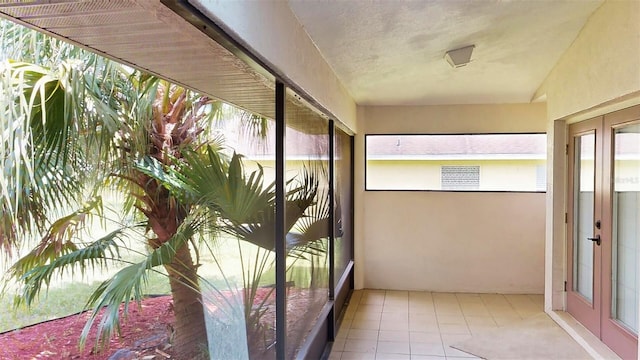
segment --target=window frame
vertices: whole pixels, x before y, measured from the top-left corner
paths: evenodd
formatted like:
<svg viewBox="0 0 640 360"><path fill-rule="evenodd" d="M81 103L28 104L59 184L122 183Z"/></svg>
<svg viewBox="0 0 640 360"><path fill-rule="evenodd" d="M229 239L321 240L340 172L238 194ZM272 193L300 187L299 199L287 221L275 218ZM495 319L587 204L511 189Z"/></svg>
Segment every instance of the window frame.
<svg viewBox="0 0 640 360"><path fill-rule="evenodd" d="M365 192L427 192L450 193L546 193L546 186L544 190L453 190L431 189L398 189L394 188L384 189L370 188L368 181L369 174L368 167L369 160L368 157L368 141L369 137L382 136L453 136L476 135L541 135L548 136L548 132L525 131L527 132L479 132L457 133L367 133L363 134L364 140L364 188ZM544 161L545 168L548 161L548 153L545 147L545 156ZM480 176L482 176L482 168L480 168ZM546 177L548 184L548 178Z"/></svg>

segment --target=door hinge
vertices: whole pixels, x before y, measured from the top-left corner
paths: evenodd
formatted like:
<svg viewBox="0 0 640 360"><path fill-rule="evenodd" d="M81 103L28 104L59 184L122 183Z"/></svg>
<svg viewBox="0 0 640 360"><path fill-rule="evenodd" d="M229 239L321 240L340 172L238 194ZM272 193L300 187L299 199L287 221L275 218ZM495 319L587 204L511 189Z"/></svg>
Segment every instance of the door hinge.
<svg viewBox="0 0 640 360"><path fill-rule="evenodd" d="M565 155L568 155L569 153L569 144L566 144L565 149Z"/></svg>
<svg viewBox="0 0 640 360"><path fill-rule="evenodd" d="M565 212L565 214L564 221L566 225L568 222L568 213Z"/></svg>
<svg viewBox="0 0 640 360"><path fill-rule="evenodd" d="M567 281L564 281L564 292L568 291L567 290Z"/></svg>

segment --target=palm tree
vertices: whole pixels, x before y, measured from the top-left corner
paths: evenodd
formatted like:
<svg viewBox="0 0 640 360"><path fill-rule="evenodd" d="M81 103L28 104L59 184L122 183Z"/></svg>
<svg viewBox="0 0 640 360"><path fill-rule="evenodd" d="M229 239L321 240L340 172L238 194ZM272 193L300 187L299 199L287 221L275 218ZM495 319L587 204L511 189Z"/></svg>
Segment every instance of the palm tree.
<svg viewBox="0 0 640 360"><path fill-rule="evenodd" d="M74 236L88 217L102 214L101 192L105 189L117 190L125 200L125 211L142 215L143 238L150 251L143 261L126 266L100 285L88 299L87 306L94 309L81 338L83 344L100 308L106 306L105 314L98 327L103 342L119 330L120 304L124 302L125 312L131 299L141 300L147 273L163 266L168 273L175 315L173 350L183 358L201 357L207 341L201 293L197 274L198 262L192 256L194 235L207 227L215 227L269 250L273 250L274 185L265 185L261 170L245 176L240 154L227 158L220 153L220 143L211 140L209 129L224 113L222 103L46 36L2 21L2 49L22 62L5 60L1 67L0 95L3 172L1 183L0 245L9 253L31 235L44 234L35 248L10 268L11 276L24 284L20 299L29 305L55 274L66 268L85 270L118 262L122 238L132 235L127 228L118 229L90 243L78 242ZM317 184L310 175L304 185L292 188L288 195L289 230L312 204L316 195ZM253 125L264 123L266 119L246 113L243 118ZM79 209L67 214L61 212L71 207Z"/></svg>
<svg viewBox="0 0 640 360"><path fill-rule="evenodd" d="M36 248L12 267L13 275L25 283L24 299L28 304L37 296L44 279L50 277L54 269L84 262L102 263L105 251L118 245L113 240L124 233L119 231L84 247L69 240L68 233L76 229L83 218L98 210L99 201L92 201L80 210L51 223L47 219L64 205L81 203L86 193L100 194L99 189L86 187L113 187L129 195L129 209L143 213L151 235L146 239L151 250L159 249L173 237L189 212L190 205L173 198L156 180L136 169L137 162L152 158L166 166L180 159L181 149L200 140L204 122L213 118L212 102L207 98L80 50L67 50L70 46L51 39L45 39L50 53L43 51L45 62L38 64L14 62L4 64L5 94L18 94L17 101L4 104L3 130L11 135L3 138L4 162L10 176L3 178L2 228L0 232L0 241L4 248L19 240L22 233L42 232L46 234ZM176 314L174 346L177 353L189 357L206 342L206 332L195 266L187 244L182 242L162 263L167 270ZM111 305L129 300L130 292L113 292L114 282L105 282L90 299L89 305ZM107 339L114 327L106 323L102 337ZM59 50L78 57L58 57ZM117 325L118 311L112 313L112 323Z"/></svg>

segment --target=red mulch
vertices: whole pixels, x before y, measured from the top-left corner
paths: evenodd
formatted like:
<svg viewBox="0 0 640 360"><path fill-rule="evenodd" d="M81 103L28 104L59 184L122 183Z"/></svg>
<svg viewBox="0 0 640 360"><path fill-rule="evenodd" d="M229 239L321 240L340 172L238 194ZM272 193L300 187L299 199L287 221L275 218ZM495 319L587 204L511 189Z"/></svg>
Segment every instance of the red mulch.
<svg viewBox="0 0 640 360"><path fill-rule="evenodd" d="M106 360L119 349L129 349L135 353L137 357L141 358L147 355L156 355L157 359L165 358L157 350L171 355L171 349L166 347L174 317L171 296L162 296L143 300L140 308L134 303L130 303L128 317L121 325L121 336L112 338L107 349L98 352L94 347L96 338L95 324L99 323L101 316L99 315L89 336L84 350L80 351L78 347L78 341L89 314L83 313L37 324L20 329L0 334L0 359L71 359Z"/></svg>
<svg viewBox="0 0 640 360"><path fill-rule="evenodd" d="M99 351L95 348L96 340L96 325L101 321L101 313L96 319L88 337L84 350L80 351L78 346L80 335L89 316L88 312L82 313L29 326L0 334L0 360L53 359L107 360L118 351L131 351L117 360L142 359L174 359L169 342L172 325L174 321L173 305L171 295L143 299L140 307L135 303L130 303L128 316L121 324L121 337L112 337L107 348ZM312 289L289 289L287 306L289 338L295 347L306 335L309 326L324 302L322 296L315 296ZM272 297L265 304L266 311L261 319L267 330L259 346L272 344L275 333L272 327L275 322L275 307L272 302L276 292L269 288L261 288L256 295L255 303L260 303L267 297ZM259 348L260 357L272 358L263 348ZM220 296L231 296L232 292L222 292ZM209 303L209 311L215 311L215 306Z"/></svg>

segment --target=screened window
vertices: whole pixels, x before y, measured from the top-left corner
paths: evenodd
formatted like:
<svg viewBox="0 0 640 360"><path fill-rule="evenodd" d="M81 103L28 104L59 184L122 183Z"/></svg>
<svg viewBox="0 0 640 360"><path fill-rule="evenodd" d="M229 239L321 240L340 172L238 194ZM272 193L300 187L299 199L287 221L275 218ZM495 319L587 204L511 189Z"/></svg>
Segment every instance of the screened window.
<svg viewBox="0 0 640 360"><path fill-rule="evenodd" d="M453 135L366 135L366 190L423 190L446 191L498 191L535 192L546 191L546 134L457 134Z"/></svg>

